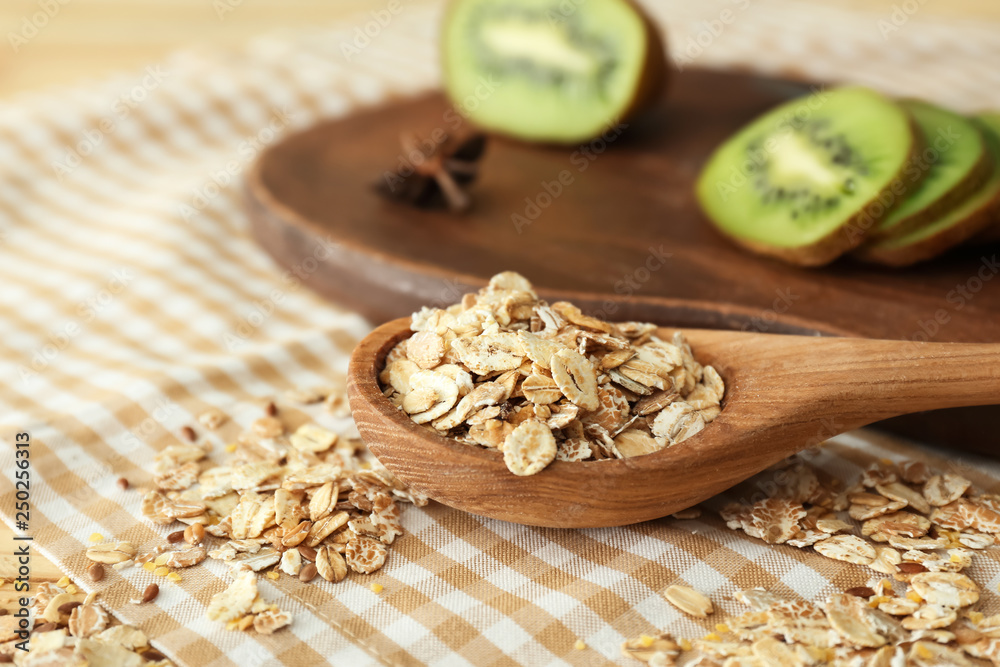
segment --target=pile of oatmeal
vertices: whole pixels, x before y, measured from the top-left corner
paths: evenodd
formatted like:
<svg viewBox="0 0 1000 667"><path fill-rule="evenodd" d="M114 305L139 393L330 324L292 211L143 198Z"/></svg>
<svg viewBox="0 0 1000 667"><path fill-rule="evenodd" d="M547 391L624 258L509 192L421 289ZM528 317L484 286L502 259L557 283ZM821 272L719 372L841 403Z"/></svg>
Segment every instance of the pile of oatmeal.
<svg viewBox="0 0 1000 667"><path fill-rule="evenodd" d="M820 604L788 599L761 589L738 591L734 597L749 609L741 615L723 620L705 637L689 641L666 635L644 635L623 643L622 653L655 667L668 667L677 664L706 666L769 666L854 665L876 667L951 665L961 667L1000 662L1000 614L988 616L977 609L983 588L966 573L977 553L995 546L1000 532L1000 496L979 492L966 477L952 473L934 474L923 462L881 462L870 467L856 484L843 490L802 461L790 460L782 471L788 483L780 494L753 503L728 505L721 513L728 526L771 544L810 549L825 557L858 565L858 583ZM668 602L695 618L708 618L715 607L704 594L677 583L663 591Z"/></svg>
<svg viewBox="0 0 1000 667"><path fill-rule="evenodd" d="M34 591L30 612L32 624L26 651L18 647L26 642L18 636L19 620L7 609L0 609L0 663L11 663L23 667L174 667L174 663L150 645L149 640L143 632L134 627L117 623L97 600L97 593L85 594L67 577L57 582L41 582Z"/></svg>
<svg viewBox="0 0 1000 667"><path fill-rule="evenodd" d="M573 461L627 458L651 453L691 438L717 417L725 389L723 380L713 367L700 365L680 332L667 341L658 336L656 325L632 322L612 323L588 316L568 302L547 303L539 299L531 284L521 275L507 271L493 277L486 288L445 309L424 308L412 316L413 335L391 350L379 378L387 397L417 423L465 444L501 450L508 470L519 476L536 474L554 460Z"/></svg>
<svg viewBox="0 0 1000 667"><path fill-rule="evenodd" d="M141 566L151 583L181 585L183 571L210 558L227 563L233 580L230 586L213 597L206 616L229 629L269 634L291 624L293 615L260 598L256 576L277 580L286 575L308 583L317 577L336 584L353 572L364 576L382 568L391 545L402 532L400 503L426 504L427 499L408 490L368 452L359 439L345 437L309 421L291 430L274 402L265 405L261 415L224 447L225 454L213 453L213 437L185 425L181 432L182 441L158 452L148 484L119 479L120 487L141 494L141 513L146 520L168 530L160 544L140 550L127 541L107 540L96 532L85 555L93 562L90 574L95 583L111 572ZM288 401L303 404L324 403L337 417L349 416L344 393L321 388L289 393ZM199 415L199 423L209 432L219 430L230 417L216 408Z"/></svg>

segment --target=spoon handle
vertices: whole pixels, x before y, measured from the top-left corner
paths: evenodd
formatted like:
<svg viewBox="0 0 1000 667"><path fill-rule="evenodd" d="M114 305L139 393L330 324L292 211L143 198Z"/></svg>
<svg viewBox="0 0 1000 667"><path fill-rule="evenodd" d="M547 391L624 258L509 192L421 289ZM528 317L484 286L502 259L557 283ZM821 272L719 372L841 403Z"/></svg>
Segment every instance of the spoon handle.
<svg viewBox="0 0 1000 667"><path fill-rule="evenodd" d="M773 373L780 372L788 390L787 398L817 413L836 415L851 428L891 417L934 409L1000 404L1000 344L969 344L830 338L805 338L797 337L771 337L782 353L778 357L769 354L765 364Z"/></svg>

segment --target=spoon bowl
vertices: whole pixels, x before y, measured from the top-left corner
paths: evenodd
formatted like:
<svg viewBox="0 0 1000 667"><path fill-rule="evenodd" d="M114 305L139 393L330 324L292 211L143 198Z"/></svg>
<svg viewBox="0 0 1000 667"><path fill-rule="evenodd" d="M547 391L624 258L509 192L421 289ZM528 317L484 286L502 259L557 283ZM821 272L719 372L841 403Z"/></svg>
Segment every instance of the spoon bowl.
<svg viewBox="0 0 1000 667"><path fill-rule="evenodd" d="M951 344L782 335L689 329L683 331L700 363L715 366L727 385L720 415L692 438L649 455L617 460L572 462L554 461L538 474L522 478L509 473L499 451L462 444L414 423L382 394L377 378L389 350L411 334L409 317L383 324L364 339L354 351L349 368L348 389L352 411L361 436L378 459L407 485L437 501L472 513L528 525L569 528L624 525L666 516L714 496L790 455L846 431L889 417L930 409L1000 403L1000 344ZM674 330L663 327L658 334L668 339Z"/></svg>

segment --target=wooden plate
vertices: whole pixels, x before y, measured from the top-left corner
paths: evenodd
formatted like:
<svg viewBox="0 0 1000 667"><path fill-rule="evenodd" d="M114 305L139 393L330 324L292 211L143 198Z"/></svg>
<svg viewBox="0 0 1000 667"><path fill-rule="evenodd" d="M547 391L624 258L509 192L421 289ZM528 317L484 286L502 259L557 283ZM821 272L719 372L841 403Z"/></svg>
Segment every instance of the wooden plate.
<svg viewBox="0 0 1000 667"><path fill-rule="evenodd" d="M808 331L907 340L995 342L1000 336L1000 247L963 248L941 259L906 270L885 270L846 260L822 269L798 269L752 255L728 243L702 218L692 194L692 184L711 150L752 117L808 89L807 85L746 74L690 70L679 76L665 105L641 120L580 148L542 147L498 139L491 140L474 190L475 206L465 216L417 209L383 200L373 186L402 159L399 134L413 130L430 137L435 129L452 130L457 117L438 94L396 101L343 119L329 121L292 136L265 152L247 179L247 199L254 236L277 261L310 287L378 323L407 314L423 305L449 304L499 271L516 269L544 289L578 292L589 308L611 319L643 319L680 326L732 327L775 332ZM897 428L920 436L990 451L1000 444L1000 408L978 408L927 413L896 424ZM602 308L601 294L632 294L634 307L612 313Z"/></svg>

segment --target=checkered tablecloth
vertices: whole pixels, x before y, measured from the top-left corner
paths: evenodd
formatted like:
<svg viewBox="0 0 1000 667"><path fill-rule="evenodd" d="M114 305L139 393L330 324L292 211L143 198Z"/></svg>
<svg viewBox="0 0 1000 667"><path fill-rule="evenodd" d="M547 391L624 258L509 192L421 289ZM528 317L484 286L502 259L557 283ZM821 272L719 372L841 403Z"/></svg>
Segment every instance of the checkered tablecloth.
<svg viewBox="0 0 1000 667"><path fill-rule="evenodd" d="M262 403L290 388L343 384L348 353L370 324L307 291L296 273L280 269L252 242L241 203L241 178L261 151L287 133L325 117L363 112L365 106L436 86L436 10L405 6L360 49L349 49L371 16L290 39L260 39L235 52L183 52L138 72L9 99L0 109L0 422L3 440L0 515L13 526L13 434L31 433L34 544L125 621L139 626L179 665L602 665L619 663L622 639L662 629L683 637L701 636L710 625L684 617L659 594L670 583L685 582L710 595L724 611L736 611L731 592L755 585L813 600L866 581L869 571L788 547L772 547L731 531L711 512L696 520L661 520L623 528L563 531L531 528L478 518L434 504L404 511L405 536L393 545L386 567L370 579L352 576L342 583L261 580L262 593L296 614L292 627L268 637L227 631L203 618L205 604L228 581L223 564L212 561L187 571L181 584L165 587L155 605L129 605L152 577L139 567L112 573L98 585L86 579L84 549L92 532L129 539L139 546L161 544L164 530L139 520L139 495L118 489L117 478L146 479L153 454L178 440L181 427L213 405L233 418L213 439L220 446L259 414ZM920 14L863 14L792 0L742 0L693 3L674 0L647 4L667 26L673 53L680 66L742 67L872 85L893 94L924 96L967 111L1000 106L1000 25L932 21ZM813 461L847 479L875 458L935 457L935 453L869 433L840 437ZM1000 466L952 459L978 486L995 487ZM1000 580L997 556L985 556L972 574L992 591ZM326 415L318 417L341 432L353 425ZM368 589L373 580L385 586L379 595Z"/></svg>

